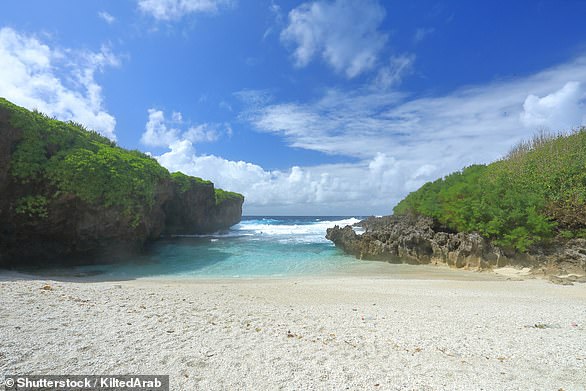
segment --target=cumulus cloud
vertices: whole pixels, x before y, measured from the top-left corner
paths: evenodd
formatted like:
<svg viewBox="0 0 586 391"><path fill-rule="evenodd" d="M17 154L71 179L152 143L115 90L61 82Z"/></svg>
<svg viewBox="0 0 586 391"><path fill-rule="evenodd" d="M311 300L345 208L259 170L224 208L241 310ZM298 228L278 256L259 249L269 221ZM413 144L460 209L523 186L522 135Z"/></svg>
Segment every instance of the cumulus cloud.
<svg viewBox="0 0 586 391"><path fill-rule="evenodd" d="M232 6L235 0L138 0L138 8L143 12L149 14L158 20L167 21L178 20L187 15L201 13L216 13L221 9L227 7Z"/></svg>
<svg viewBox="0 0 586 391"><path fill-rule="evenodd" d="M295 166L285 170L267 170L257 164L241 161L233 161L212 155L197 155L195 146L197 142L214 140L217 133L210 134L211 127L205 125L193 126L183 132L180 128L185 127L181 113L174 112L171 120L167 119L163 111L152 109L148 113L148 118L142 140L144 144L156 147L166 147L167 151L158 155L152 154L160 163L171 171L178 171L212 180L217 187L239 192L246 196L245 213L252 214L282 213L287 214L309 213L314 214L338 214L342 211L349 214L358 214L365 213L364 204L369 205L369 210L373 213L389 213L392 205L407 189L396 185L418 179L409 176L409 172L416 172L384 153L379 153L371 159L365 159L355 163L322 165L306 167Z"/></svg>
<svg viewBox="0 0 586 391"><path fill-rule="evenodd" d="M231 137L232 129L228 123L207 123L189 126L185 131L180 129L186 125L180 112L172 112L171 119L167 119L163 111L152 108L148 110L148 119L145 127L145 131L141 137L141 143L147 146L156 147L168 147L181 141L187 141L191 143L210 142L216 141L223 133Z"/></svg>
<svg viewBox="0 0 586 391"><path fill-rule="evenodd" d="M181 140L169 146L169 151L155 158L171 171L178 171L212 180L217 187L228 189L242 193L246 197L245 214L298 214L302 213L319 215L379 213L390 213L393 203L398 201L407 189L395 184L411 180L407 169L394 159L383 154L378 154L374 159L352 164L335 164L306 167L294 166L287 170L266 170L257 164L241 161L232 161L211 155L197 155L193 144L187 140Z"/></svg>
<svg viewBox="0 0 586 391"><path fill-rule="evenodd" d="M387 36L378 30L385 16L385 9L376 0L336 0L334 1L317 1L305 3L290 11L288 18L288 24L281 34L282 42L294 48L293 55L296 67L303 67L309 64L314 57L320 57L337 72L345 74L349 78L353 78L375 66L379 53L387 41Z"/></svg>
<svg viewBox="0 0 586 391"><path fill-rule="evenodd" d="M208 124L201 124L199 125L190 127L183 135L183 138L192 142L192 143L207 142L211 142L216 141L219 137L219 133L215 126Z"/></svg>
<svg viewBox="0 0 586 391"><path fill-rule="evenodd" d="M435 167L421 163L415 159L409 162L402 162L384 152L379 152L368 158L360 159L352 163L328 164L304 167L298 166L280 170L269 170L250 162L228 160L218 156L197 154L196 142L209 141L207 126L190 127L186 132L179 129L186 126L180 113L175 113L169 121L161 110L150 109L142 141L152 146L168 147L166 152L153 155L160 163L171 171L178 171L212 180L217 187L239 192L246 196L245 214L307 214L324 215L341 214L390 213L393 205L407 192L412 190L434 174Z"/></svg>
<svg viewBox="0 0 586 391"><path fill-rule="evenodd" d="M109 67L119 66L119 59L105 46L96 52L68 49L52 48L34 36L22 34L10 28L1 28L0 33L0 96L1 96L29 109L35 109L62 120L73 120L99 132L111 139L115 139L115 118L104 109L101 86L95 81L95 74Z"/></svg>
<svg viewBox="0 0 586 391"><path fill-rule="evenodd" d="M113 24L116 20L116 18L112 15L105 11L102 11L98 12L98 17L103 20L108 24Z"/></svg>
<svg viewBox="0 0 586 391"><path fill-rule="evenodd" d="M166 147L178 140L180 135L180 130L171 126L168 121L165 120L164 111L153 109L152 108L148 110L148 120L145 126L145 132L142 134L141 141L144 145L158 147ZM173 113L172 118L173 118L172 123L181 123L181 113Z"/></svg>
<svg viewBox="0 0 586 391"><path fill-rule="evenodd" d="M581 83L576 81L570 81L558 90L541 97L531 94L525 99L521 116L521 120L526 126L537 127L544 127L552 129L556 128L565 130L573 128L585 123L586 110L583 101L585 94Z"/></svg>

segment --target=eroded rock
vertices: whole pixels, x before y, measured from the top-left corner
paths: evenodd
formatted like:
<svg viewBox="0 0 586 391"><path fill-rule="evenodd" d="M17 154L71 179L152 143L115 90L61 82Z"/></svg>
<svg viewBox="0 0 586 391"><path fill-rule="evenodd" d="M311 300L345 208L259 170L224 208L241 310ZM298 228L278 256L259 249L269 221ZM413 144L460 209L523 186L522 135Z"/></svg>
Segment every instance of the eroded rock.
<svg viewBox="0 0 586 391"><path fill-rule="evenodd" d="M482 270L509 265L532 268L534 274L557 276L565 274L576 274L575 281L580 281L586 273L586 239L575 239L567 241L558 241L546 247L536 247L525 253L508 252L495 245L477 233L462 233L452 232L428 217L400 216L387 216L378 218L372 217L358 223L366 230L362 235L356 234L350 226L329 228L325 237L332 241L338 247L360 259L379 260L395 263L408 263L417 264L442 263L458 268ZM573 282L556 276L554 280L559 283Z"/></svg>

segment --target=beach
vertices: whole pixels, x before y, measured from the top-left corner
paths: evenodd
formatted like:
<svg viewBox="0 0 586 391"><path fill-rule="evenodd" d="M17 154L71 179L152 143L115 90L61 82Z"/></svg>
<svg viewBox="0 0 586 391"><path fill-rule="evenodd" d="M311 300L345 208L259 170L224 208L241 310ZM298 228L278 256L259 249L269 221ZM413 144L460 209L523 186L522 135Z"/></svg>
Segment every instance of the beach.
<svg viewBox="0 0 586 391"><path fill-rule="evenodd" d="M367 262L353 270L339 275L251 279L141 279L121 281L35 277L6 272L0 273L0 374L169 374L172 390L221 390L225 389L270 390L482 390L586 390L586 284L562 286L512 273L477 272Z"/></svg>

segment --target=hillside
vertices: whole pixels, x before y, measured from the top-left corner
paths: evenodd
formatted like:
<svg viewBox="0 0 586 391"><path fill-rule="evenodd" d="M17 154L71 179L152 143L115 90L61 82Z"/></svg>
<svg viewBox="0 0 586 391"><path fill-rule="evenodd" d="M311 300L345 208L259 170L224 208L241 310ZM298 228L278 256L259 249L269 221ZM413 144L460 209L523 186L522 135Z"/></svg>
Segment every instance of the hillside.
<svg viewBox="0 0 586 391"><path fill-rule="evenodd" d="M60 260L70 257L90 262L99 257L112 258L113 254L139 251L146 242L157 238L163 233L205 233L227 228L240 220L243 197L238 194L215 189L213 183L178 173L171 174L154 159L139 151L130 151L116 146L114 142L73 122L62 122L17 106L0 97L0 265L29 261Z"/></svg>
<svg viewBox="0 0 586 391"><path fill-rule="evenodd" d="M410 194L394 208L394 215L416 214L431 217L451 230L462 232L478 232L498 245L513 248L525 253L533 244L545 244L556 238L586 237L586 129L583 128L570 134L553 136L541 134L515 147L506 158L488 165L476 165L426 184L418 190Z"/></svg>

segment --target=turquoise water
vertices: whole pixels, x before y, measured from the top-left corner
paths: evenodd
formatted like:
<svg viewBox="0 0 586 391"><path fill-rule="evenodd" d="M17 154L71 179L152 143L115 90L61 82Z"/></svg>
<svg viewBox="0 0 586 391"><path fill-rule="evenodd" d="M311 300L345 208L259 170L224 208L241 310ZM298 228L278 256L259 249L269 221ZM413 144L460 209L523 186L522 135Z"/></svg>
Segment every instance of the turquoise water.
<svg viewBox="0 0 586 391"><path fill-rule="evenodd" d="M325 238L326 229L335 225L342 225L357 223L360 218L348 217L244 217L241 223L233 227L229 231L212 235L186 235L162 239L151 247L146 255L134 258L122 264L78 267L74 272L80 275L96 275L106 278L119 279L149 277L197 278L219 278L274 277L301 275L315 275L334 272L356 262L354 258L344 254Z"/></svg>

